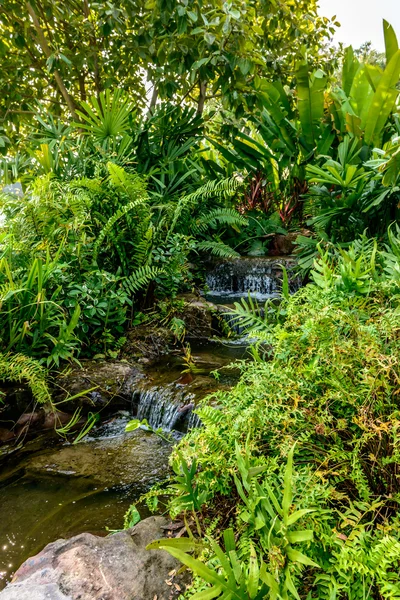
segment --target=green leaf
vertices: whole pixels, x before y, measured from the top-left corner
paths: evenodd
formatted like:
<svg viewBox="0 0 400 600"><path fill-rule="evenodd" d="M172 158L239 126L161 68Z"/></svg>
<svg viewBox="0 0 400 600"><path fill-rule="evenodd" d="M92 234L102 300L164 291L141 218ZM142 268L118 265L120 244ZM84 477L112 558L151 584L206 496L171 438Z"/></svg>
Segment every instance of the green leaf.
<svg viewBox="0 0 400 600"><path fill-rule="evenodd" d="M145 549L156 549L156 542L158 542L158 548L166 550L171 555L189 568L208 583L219 586L226 590L226 583L224 578L218 575L201 561L192 557L176 547L177 545L171 544L172 541L176 541L183 538L176 538L173 540L158 540L148 545Z"/></svg>
<svg viewBox="0 0 400 600"><path fill-rule="evenodd" d="M221 594L222 590L222 586L216 586L206 590L205 590L195 593L192 597L191 595L191 600L211 600L218 597Z"/></svg>
<svg viewBox="0 0 400 600"><path fill-rule="evenodd" d="M293 455L295 446L293 445L289 452L285 471L284 480L284 489L282 505L283 515L283 519L286 526L288 518L293 496L292 491L293 460Z"/></svg>
<svg viewBox="0 0 400 600"><path fill-rule="evenodd" d="M293 531L288 533L287 536L290 543L298 543L306 541L310 541L313 539L313 535L314 535L312 530L302 530L297 531Z"/></svg>
<svg viewBox="0 0 400 600"><path fill-rule="evenodd" d="M250 548L250 557L249 570L248 585L247 589L250 599L253 600L256 596L258 591L259 583L259 568L256 551L251 543Z"/></svg>
<svg viewBox="0 0 400 600"><path fill-rule="evenodd" d="M350 46L345 49L344 54L344 60L342 72L342 85L346 96L350 96L350 92L353 82L354 78L358 70L360 64L356 57L354 56L354 52L352 46Z"/></svg>
<svg viewBox="0 0 400 600"><path fill-rule="evenodd" d="M301 600L299 595L294 585L293 581L291 577L289 568L285 568L285 583L286 587L289 591L296 599L297 600Z"/></svg>
<svg viewBox="0 0 400 600"><path fill-rule="evenodd" d="M294 549L290 548L287 551L287 555L288 557L291 561L300 563L309 566L320 568L319 565L302 553Z"/></svg>
<svg viewBox="0 0 400 600"><path fill-rule="evenodd" d="M288 526L293 524L299 520L301 518L307 514L309 514L316 511L314 510L316 509L301 509L297 511L296 511L289 516L287 520L287 524Z"/></svg>
<svg viewBox="0 0 400 600"><path fill-rule="evenodd" d="M392 57L381 78L371 101L371 105L368 113L364 138L366 143L370 145L374 144L375 146L380 147L385 124L394 107L399 92L396 88L399 79L400 71L400 50L398 50Z"/></svg>
<svg viewBox="0 0 400 600"><path fill-rule="evenodd" d="M299 114L303 135L310 149L314 148L316 143L318 127L323 116L324 102L324 92L326 79L322 72L317 71L311 80L309 73L308 63L303 63L296 71L298 98L298 106Z"/></svg>
<svg viewBox="0 0 400 600"><path fill-rule="evenodd" d="M164 549L168 551L172 548L182 551L189 552L193 551L201 545L192 538L181 537L179 538L165 538L157 540L152 542L146 546L146 550L155 550Z"/></svg>
<svg viewBox="0 0 400 600"><path fill-rule="evenodd" d="M225 530L223 534L225 549L227 553L230 553L231 551L235 551L236 547L234 535L234 532L232 528L229 528Z"/></svg>
<svg viewBox="0 0 400 600"><path fill-rule="evenodd" d="M390 23L383 18L383 27L385 44L386 60L388 64L392 58L399 49L397 38L394 30Z"/></svg>
<svg viewBox="0 0 400 600"><path fill-rule="evenodd" d="M192 66L192 70L197 70L202 66L206 64L210 61L210 57L207 57L203 58L194 62Z"/></svg>

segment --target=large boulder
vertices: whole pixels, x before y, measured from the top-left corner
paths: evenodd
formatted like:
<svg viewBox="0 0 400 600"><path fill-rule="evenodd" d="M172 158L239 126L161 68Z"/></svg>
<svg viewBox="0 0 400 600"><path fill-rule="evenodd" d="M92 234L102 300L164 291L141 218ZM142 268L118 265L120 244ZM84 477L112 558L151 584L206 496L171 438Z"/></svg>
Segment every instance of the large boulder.
<svg viewBox="0 0 400 600"><path fill-rule="evenodd" d="M103 538L86 533L79 535L68 540L59 540L46 546L38 555L27 560L16 573L11 584L0 593L0 600L169 600L177 597L184 588L182 577L175 574L179 567L179 563L164 551L146 551L146 545L153 540L164 536L168 521L162 517L149 517L131 529Z"/></svg>

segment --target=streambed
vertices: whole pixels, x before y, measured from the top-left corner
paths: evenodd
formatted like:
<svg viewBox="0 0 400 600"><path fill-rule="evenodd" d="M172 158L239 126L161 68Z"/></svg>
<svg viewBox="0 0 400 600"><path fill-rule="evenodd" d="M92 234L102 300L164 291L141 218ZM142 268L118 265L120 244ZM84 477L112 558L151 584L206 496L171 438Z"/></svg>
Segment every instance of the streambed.
<svg viewBox="0 0 400 600"><path fill-rule="evenodd" d="M194 372L186 372L181 356L172 355L163 357L158 363L143 369L143 373L133 385L130 411L121 411L95 429L78 444L67 443L51 432L41 435L10 454L4 455L0 467L0 589L4 588L14 572L26 559L42 550L45 545L59 538L68 538L83 532L106 535L108 529L114 530L122 528L124 515L129 507L134 502L155 483L164 480L168 473L168 458L173 446L155 434L141 430L125 433L126 424L135 416L147 419L153 428L161 427L178 440L190 426L196 425L191 412L196 401L218 389L231 386L238 375L230 370L223 371L219 382L211 375L212 371L224 367L243 354L244 348L205 344L193 350ZM145 506L140 506L142 518L149 514Z"/></svg>
<svg viewBox="0 0 400 600"><path fill-rule="evenodd" d="M78 445L62 444L48 435L25 445L22 455L15 456L7 464L0 477L0 589L4 587L12 574L24 560L40 551L48 543L62 537L71 537L85 531L101 535L107 534L106 528L117 529L122 527L124 515L130 504L155 483L164 479L168 470L168 457L172 446L155 435L140 430L130 433L124 433L125 425L131 417L122 413ZM146 516L146 510L143 506L140 511Z"/></svg>
<svg viewBox="0 0 400 600"><path fill-rule="evenodd" d="M192 347L190 356L186 362L175 354L163 357L158 363L144 366L132 382L131 397L125 412L120 412L94 430L78 444L66 443L50 432L43 434L9 453L4 445L0 465L0 590L4 587L22 562L42 550L45 545L59 538L68 538L83 532L106 535L108 529L114 530L122 527L124 515L131 504L135 501L156 482L165 480L168 470L168 458L173 446L156 435L142 430L126 433L125 426L132 417L145 418L154 429L160 427L178 439L190 428L199 424L192 411L197 401L219 389L231 387L239 375L226 366L245 355L247 343L233 340L230 344L207 343ZM282 275L282 262L292 270L293 259L288 258L281 261L266 259L244 259L223 262L216 266L207 279L209 294L207 298L226 311L227 305L249 294L258 301L279 295L279 280ZM290 282L291 292L298 286L297 278L292 278ZM148 516L145 507L140 507L142 517ZM219 369L218 381L211 373Z"/></svg>

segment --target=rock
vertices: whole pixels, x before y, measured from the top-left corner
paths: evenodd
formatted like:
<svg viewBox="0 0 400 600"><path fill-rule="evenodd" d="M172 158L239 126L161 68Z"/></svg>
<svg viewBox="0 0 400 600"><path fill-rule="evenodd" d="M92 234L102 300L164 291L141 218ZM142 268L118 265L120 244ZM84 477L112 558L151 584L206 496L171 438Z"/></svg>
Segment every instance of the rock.
<svg viewBox="0 0 400 600"><path fill-rule="evenodd" d="M112 409L124 408L130 404L131 387L133 382L141 375L140 367L124 361L87 360L89 361L81 361L82 368L76 367L72 369L66 374L59 377L56 384L64 391L55 395L55 402L65 400L67 393L71 396L82 393L83 395L63 405L70 411L80 407L85 412L102 409L109 404ZM92 388L97 388L89 392L84 392Z"/></svg>
<svg viewBox="0 0 400 600"><path fill-rule="evenodd" d="M103 538L84 533L68 540L59 540L46 546L38 555L27 560L16 573L11 584L0 593L0 600L154 600L169 600L179 595L178 588L183 589L183 580L175 575L171 586L171 571L178 569L179 563L167 553L162 551L149 551L145 549L148 543L165 535L163 529L167 528L167 520L163 517L149 517L131 529Z"/></svg>
<svg viewBox="0 0 400 600"><path fill-rule="evenodd" d="M26 475L31 476L33 480L52 475L66 475L70 477L85 479L102 488L120 485L127 486L134 482L136 491L144 492L152 484L168 472L168 457L172 447L159 437L140 430L124 434L126 419L116 419L98 430L95 435L101 434L102 429L106 432L105 437L95 437L87 436L84 442L76 445L70 444L49 449L45 452L28 456L22 465Z"/></svg>
<svg viewBox="0 0 400 600"><path fill-rule="evenodd" d="M183 320L185 324L185 337L191 339L207 339L213 335L212 316L213 318L214 305L203 298L194 294L186 293L177 297L178 302L180 300L184 302L184 305L182 311L177 313L176 317Z"/></svg>
<svg viewBox="0 0 400 600"><path fill-rule="evenodd" d="M124 357L129 358L134 356L140 359L145 358L151 361L159 359L162 356L170 352L170 346L176 341L172 333L168 328L151 325L148 323L136 326L126 333L127 340L122 351Z"/></svg>
<svg viewBox="0 0 400 600"><path fill-rule="evenodd" d="M296 246L295 245L296 238L300 235L304 237L309 237L312 235L310 231L305 229L296 232L292 232L285 235L280 234L276 234L273 238L269 252L270 255L277 256L291 255L294 251Z"/></svg>
<svg viewBox="0 0 400 600"><path fill-rule="evenodd" d="M15 434L11 431L8 429L1 427L0 428L0 443L5 443L15 438Z"/></svg>
<svg viewBox="0 0 400 600"><path fill-rule="evenodd" d="M287 255L292 254L295 248L295 241L299 234L297 233L289 233L285 235L279 234L275 235L272 241L271 247L268 254L276 256Z"/></svg>
<svg viewBox="0 0 400 600"><path fill-rule="evenodd" d="M65 425L70 422L72 418L72 414L67 413L60 411L54 411L46 413L44 421L41 428L45 430L59 428Z"/></svg>
<svg viewBox="0 0 400 600"><path fill-rule="evenodd" d="M18 419L16 423L16 425L20 426L24 426L28 424L30 426L37 423L41 420L41 416L39 412L31 412L29 413L23 413Z"/></svg>

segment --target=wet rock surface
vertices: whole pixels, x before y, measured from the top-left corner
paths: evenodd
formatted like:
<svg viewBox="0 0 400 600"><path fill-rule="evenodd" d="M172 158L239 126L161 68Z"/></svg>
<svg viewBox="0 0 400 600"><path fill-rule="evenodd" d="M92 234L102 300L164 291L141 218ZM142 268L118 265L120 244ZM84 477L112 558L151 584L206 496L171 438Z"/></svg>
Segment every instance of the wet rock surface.
<svg viewBox="0 0 400 600"><path fill-rule="evenodd" d="M102 538L85 533L68 540L59 540L46 546L38 555L27 560L16 573L12 582L0 595L1 600L152 600L169 600L177 597L185 584L179 576L172 577L171 572L177 570L179 566L178 562L164 551L147 551L145 546L153 540L164 537L167 520L162 517L151 517L141 522L132 529Z"/></svg>
<svg viewBox="0 0 400 600"><path fill-rule="evenodd" d="M54 394L55 401L63 401L68 396L84 393L74 401L69 401L63 405L69 409L80 407L87 410L102 409L108 405L114 410L125 407L129 404L132 384L140 377L141 373L140 365L127 361L107 360L90 360L81 362L83 368L75 367L57 379L57 386L63 390ZM88 393L83 392L92 388L96 388Z"/></svg>
<svg viewBox="0 0 400 600"><path fill-rule="evenodd" d="M122 527L125 514L131 503L135 501L155 483L164 480L168 473L168 459L172 446L156 435L140 430L125 434L125 428L131 417L127 414L121 415L99 427L77 445L67 444L60 446L60 439L46 435L30 441L14 455L8 458L0 474L0 583L0 590L14 571L27 557L38 552L48 543L60 537L69 537L85 531L105 535L107 527L112 530ZM149 514L145 507L140 507L142 517Z"/></svg>
<svg viewBox="0 0 400 600"><path fill-rule="evenodd" d="M61 402L62 410L57 410L38 406L32 399L30 391L24 385L8 386L1 388L5 397L4 401L0 406L0 445L10 442L26 441L41 432L62 427L70 421L74 412L79 409L83 420L76 425L83 426L87 413L101 411L103 415L115 413L118 409L130 407L132 386L142 375L140 366L129 361L81 361L82 367L76 366L70 369L56 379L53 399L55 403ZM68 397L77 396L75 399L64 402Z"/></svg>

